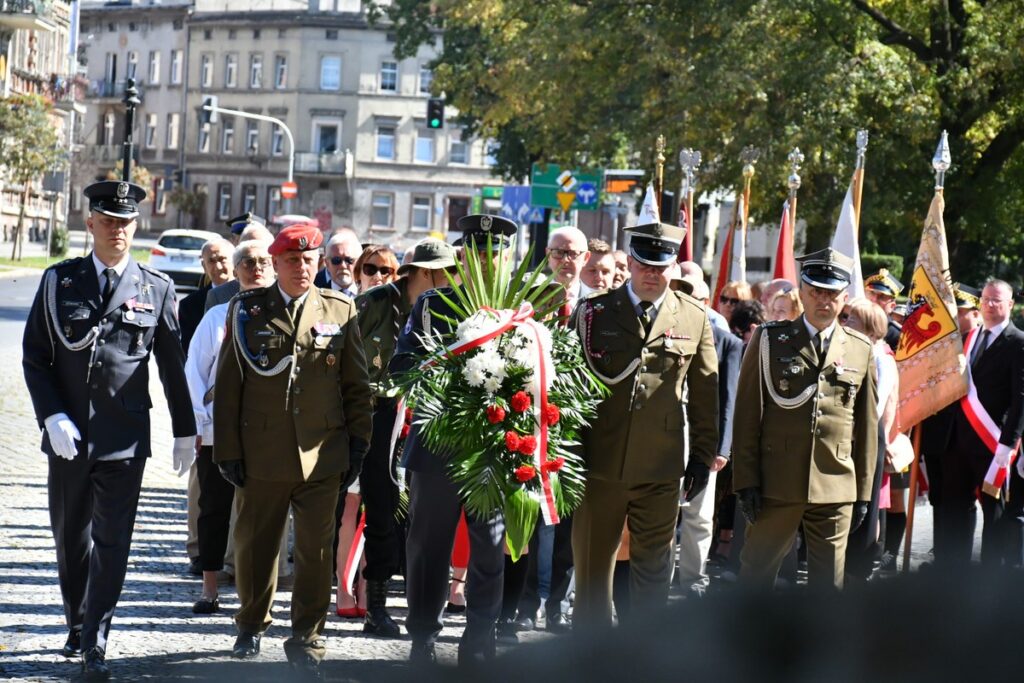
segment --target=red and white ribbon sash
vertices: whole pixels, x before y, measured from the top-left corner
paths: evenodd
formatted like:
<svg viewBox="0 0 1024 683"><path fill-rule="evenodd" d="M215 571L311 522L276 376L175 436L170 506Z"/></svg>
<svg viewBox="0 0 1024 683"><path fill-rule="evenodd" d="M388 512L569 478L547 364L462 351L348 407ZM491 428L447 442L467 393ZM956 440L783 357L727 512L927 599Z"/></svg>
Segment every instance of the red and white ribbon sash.
<svg viewBox="0 0 1024 683"><path fill-rule="evenodd" d="M365 544L365 512L361 517L356 529L351 545L349 549L346 562L342 576L344 577L345 585L349 590L353 590L361 559L363 555Z"/></svg>
<svg viewBox="0 0 1024 683"><path fill-rule="evenodd" d="M994 455L999 444L1001 430L985 409L979 398L971 373L970 363L980 328L978 327L968 332L965 349L965 355L967 360L968 393L960 401L960 405L971 427L993 456L986 473L983 485L984 492L997 497L1005 482L1009 471L1019 451L1020 441L1016 444L1010 458L1010 465L1001 468L995 460Z"/></svg>

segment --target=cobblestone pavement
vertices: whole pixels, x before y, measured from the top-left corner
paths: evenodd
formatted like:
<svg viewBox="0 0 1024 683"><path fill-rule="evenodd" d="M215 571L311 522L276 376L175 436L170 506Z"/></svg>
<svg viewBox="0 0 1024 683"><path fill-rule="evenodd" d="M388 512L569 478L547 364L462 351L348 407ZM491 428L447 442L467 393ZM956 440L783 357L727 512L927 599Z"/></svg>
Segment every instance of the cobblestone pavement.
<svg viewBox="0 0 1024 683"><path fill-rule="evenodd" d="M282 643L288 632L289 591L280 591L274 610L275 623L264 640L262 657L256 662L235 663L228 655L235 636L231 616L239 604L230 586L222 591L222 612L212 616L193 616L190 607L199 594L199 580L186 574L185 539L186 482L171 471L171 434L163 393L153 371L153 435L155 456L148 462L125 587L114 619L108 655L117 678L124 680L160 680L174 678L268 681L288 678ZM66 635L46 503L46 462L39 450L39 435L22 375L20 344L25 316L39 276L0 277L0 495L3 513L0 523L0 677L39 680L64 680L77 676L79 665L56 654ZM329 680L378 680L406 673L407 640L392 641L362 635L359 622L337 618L332 611L327 620L328 654L325 671ZM459 616L448 618L437 649L441 661L454 664L457 640L465 620ZM926 558L931 542L930 511L924 506L915 540L915 564ZM391 598L397 620L405 622L405 601L396 589ZM523 640L544 638L538 631Z"/></svg>

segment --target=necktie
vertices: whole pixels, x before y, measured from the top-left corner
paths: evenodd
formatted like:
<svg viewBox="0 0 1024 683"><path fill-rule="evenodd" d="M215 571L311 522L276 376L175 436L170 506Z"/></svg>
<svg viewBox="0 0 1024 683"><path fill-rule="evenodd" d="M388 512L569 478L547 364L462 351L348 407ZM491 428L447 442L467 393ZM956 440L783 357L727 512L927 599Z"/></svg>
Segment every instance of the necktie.
<svg viewBox="0 0 1024 683"><path fill-rule="evenodd" d="M653 307L653 302L645 301L641 301L640 304L641 314L638 316L643 328L646 337L650 331L653 320L651 314Z"/></svg>
<svg viewBox="0 0 1024 683"><path fill-rule="evenodd" d="M290 320L294 326L296 325L299 312L301 308L300 302L298 298L294 298L285 306Z"/></svg>
<svg viewBox="0 0 1024 683"><path fill-rule="evenodd" d="M972 353L971 364L971 368L974 369L986 350L991 332L987 329L982 331L980 339L976 343L975 347Z"/></svg>
<svg viewBox="0 0 1024 683"><path fill-rule="evenodd" d="M812 339L812 344L818 359L819 365L821 364L824 358L824 341L822 333L818 332Z"/></svg>
<svg viewBox="0 0 1024 683"><path fill-rule="evenodd" d="M114 268L106 268L104 271L105 280L103 292L103 303L107 304L111 299L117 284L117 274Z"/></svg>

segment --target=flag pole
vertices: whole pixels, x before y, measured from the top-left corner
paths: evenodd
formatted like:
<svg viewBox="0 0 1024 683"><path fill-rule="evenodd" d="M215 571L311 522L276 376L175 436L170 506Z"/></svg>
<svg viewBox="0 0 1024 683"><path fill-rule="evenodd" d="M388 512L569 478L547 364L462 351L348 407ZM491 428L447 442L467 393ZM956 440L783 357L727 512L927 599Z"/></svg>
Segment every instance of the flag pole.
<svg viewBox="0 0 1024 683"><path fill-rule="evenodd" d="M802 182L799 171L804 161L805 157L796 146L789 154L787 158L791 167L791 173L788 178L787 182L789 189L790 228L795 236L796 228L797 206L797 194Z"/></svg>
<svg viewBox="0 0 1024 683"><path fill-rule="evenodd" d="M745 233L749 215L751 188L752 180L755 174L755 166L758 160L760 154L760 150L753 146L748 145L741 151L740 158L744 165L742 171L744 181L743 198L744 202L743 213L741 217L741 228L745 239Z"/></svg>
<svg viewBox="0 0 1024 683"><path fill-rule="evenodd" d="M919 481L921 429L921 425L917 425L914 430L913 440L914 458L911 468L911 476L909 484L904 550L903 569L904 573L909 570L917 492ZM932 160L932 165L935 172L935 192L939 195L943 194L945 174L951 165L951 157L949 149L947 131L943 130L938 146Z"/></svg>
<svg viewBox="0 0 1024 683"><path fill-rule="evenodd" d="M681 199L685 203L687 238L692 248L694 242L693 210L695 188L694 177L702 157L701 152L685 147L679 154L680 167L683 172L683 178L681 190ZM689 259L694 258L692 253L688 255Z"/></svg>
<svg viewBox="0 0 1024 683"><path fill-rule="evenodd" d="M656 140L655 147L656 156L655 157L655 201L659 210L659 216L663 215L662 199L664 184L664 166L666 159L664 152L666 145L665 137L659 134Z"/></svg>
<svg viewBox="0 0 1024 683"><path fill-rule="evenodd" d="M865 166L865 155L869 139L869 135L867 129L860 129L856 135L856 142L857 150L856 163L854 177L854 189L853 196L856 233L859 237L864 172Z"/></svg>

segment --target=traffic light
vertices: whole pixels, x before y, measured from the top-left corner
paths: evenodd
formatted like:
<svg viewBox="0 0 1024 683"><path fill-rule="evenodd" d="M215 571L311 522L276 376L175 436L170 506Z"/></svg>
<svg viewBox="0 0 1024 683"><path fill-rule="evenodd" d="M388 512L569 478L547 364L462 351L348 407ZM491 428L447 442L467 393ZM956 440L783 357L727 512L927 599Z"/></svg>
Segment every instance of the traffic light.
<svg viewBox="0 0 1024 683"><path fill-rule="evenodd" d="M218 114L216 110L218 103L218 96L205 96L200 114L200 120L201 124L214 123L218 123Z"/></svg>
<svg viewBox="0 0 1024 683"><path fill-rule="evenodd" d="M444 100L440 98L429 98L427 104L427 127L431 129L440 129L444 127L444 107L445 109Z"/></svg>

